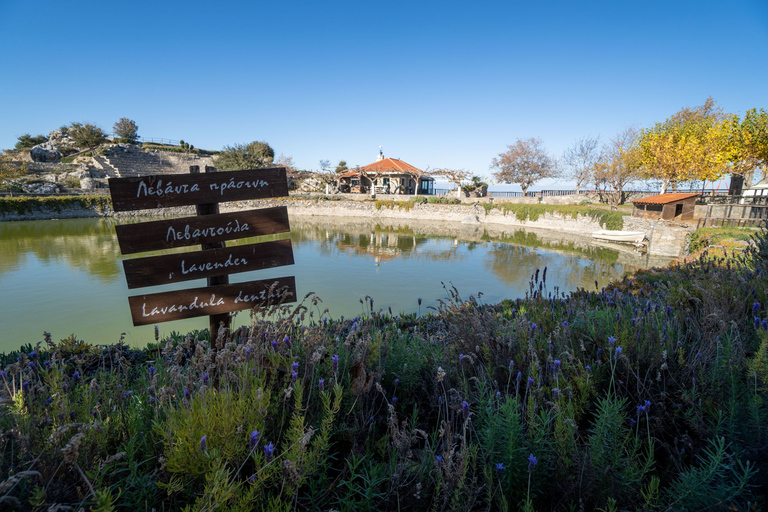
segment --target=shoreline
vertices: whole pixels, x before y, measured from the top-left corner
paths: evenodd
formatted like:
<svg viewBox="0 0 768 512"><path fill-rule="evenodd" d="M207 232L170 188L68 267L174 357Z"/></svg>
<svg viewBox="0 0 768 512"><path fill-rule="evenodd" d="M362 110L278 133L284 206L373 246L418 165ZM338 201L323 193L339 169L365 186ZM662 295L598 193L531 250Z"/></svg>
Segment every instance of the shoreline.
<svg viewBox="0 0 768 512"><path fill-rule="evenodd" d="M547 212L525 220L518 219L515 214L506 212L502 202L489 208L478 203L454 205L384 201L365 201L302 199L290 198L221 203L221 213L276 206L287 206L290 217L313 217L364 218L386 221L434 221L467 227L512 228L533 229L588 237L591 232L605 229L597 219L579 213L574 217L556 212ZM183 207L125 212L113 212L108 201L91 201L89 205L74 203L68 205L52 207L42 204L22 213L5 211L0 214L0 222L16 221L104 217L153 217L195 215L195 207ZM649 241L648 252L651 256L682 257L688 254L690 235L694 229L684 224L665 221L655 221L627 216L623 216L623 229L630 231L644 231ZM557 210L558 205L540 205L547 207Z"/></svg>

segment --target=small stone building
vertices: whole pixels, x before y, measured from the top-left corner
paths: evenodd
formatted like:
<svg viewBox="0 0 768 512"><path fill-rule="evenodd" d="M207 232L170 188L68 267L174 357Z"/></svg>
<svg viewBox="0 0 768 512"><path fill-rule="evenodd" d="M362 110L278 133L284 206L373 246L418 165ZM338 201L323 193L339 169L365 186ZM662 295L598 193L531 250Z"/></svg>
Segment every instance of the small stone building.
<svg viewBox="0 0 768 512"><path fill-rule="evenodd" d="M632 201L633 205L632 217L637 217L656 220L685 221L689 221L694 220L694 213L696 201L700 194L696 193L669 193L648 197Z"/></svg>

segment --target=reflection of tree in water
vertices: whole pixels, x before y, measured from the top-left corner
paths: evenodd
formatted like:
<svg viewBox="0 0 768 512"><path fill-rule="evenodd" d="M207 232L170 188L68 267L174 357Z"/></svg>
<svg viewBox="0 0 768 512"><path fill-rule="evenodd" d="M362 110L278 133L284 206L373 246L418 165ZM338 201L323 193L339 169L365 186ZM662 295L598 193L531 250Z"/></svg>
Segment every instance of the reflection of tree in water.
<svg viewBox="0 0 768 512"><path fill-rule="evenodd" d="M26 261L27 255L32 254L43 263L63 262L72 267L109 282L114 281L120 274L118 259L120 254L114 230L115 221L110 219L66 219L58 220L7 222L0 223L0 259L3 263L0 272L8 271Z"/></svg>
<svg viewBox="0 0 768 512"><path fill-rule="evenodd" d="M552 291L555 278L560 290L574 290L581 287L589 289L594 286L594 280L605 283L607 277L614 278L617 270L622 273L623 267L612 262L584 258L573 255L538 250L526 247L506 244L497 244L489 251L485 266L503 281L509 283L524 283L528 282L537 269L542 270L547 266L550 278L548 282L550 291Z"/></svg>

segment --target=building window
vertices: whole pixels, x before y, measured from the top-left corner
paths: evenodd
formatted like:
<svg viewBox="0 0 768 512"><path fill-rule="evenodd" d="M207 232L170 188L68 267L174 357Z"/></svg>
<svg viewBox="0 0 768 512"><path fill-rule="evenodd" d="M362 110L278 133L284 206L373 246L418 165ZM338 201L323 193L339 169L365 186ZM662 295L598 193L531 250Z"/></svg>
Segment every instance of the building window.
<svg viewBox="0 0 768 512"><path fill-rule="evenodd" d="M354 187L359 187L360 185L360 179L358 178L352 178L351 181L351 186Z"/></svg>

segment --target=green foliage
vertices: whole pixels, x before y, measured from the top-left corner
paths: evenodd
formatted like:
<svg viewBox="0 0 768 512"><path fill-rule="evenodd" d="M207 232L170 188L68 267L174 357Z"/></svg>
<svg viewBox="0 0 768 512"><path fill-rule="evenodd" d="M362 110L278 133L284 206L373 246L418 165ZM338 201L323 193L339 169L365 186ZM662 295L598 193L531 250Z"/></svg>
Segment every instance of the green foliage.
<svg viewBox="0 0 768 512"><path fill-rule="evenodd" d="M93 124L87 123L72 123L68 130L69 135L77 145L79 148L94 148L106 142L107 138L103 130L99 127Z"/></svg>
<svg viewBox="0 0 768 512"><path fill-rule="evenodd" d="M53 210L59 213L65 209L71 208L94 209L100 212L111 209L111 199L106 196L80 195L82 196L75 196L39 197L0 198L0 214L3 216L10 213L20 215L24 215L39 210Z"/></svg>
<svg viewBox="0 0 768 512"><path fill-rule="evenodd" d="M725 243L740 242L748 242L755 231L753 229L745 228L711 227L709 228L702 228L698 229L692 233L690 244L690 252L695 253L699 251L715 245L721 245Z"/></svg>
<svg viewBox="0 0 768 512"><path fill-rule="evenodd" d="M7 152L2 152L0 155L0 187L5 183L8 187L8 190L12 193L13 188L12 181L22 176L28 172L25 164L21 163L13 162Z"/></svg>
<svg viewBox="0 0 768 512"><path fill-rule="evenodd" d="M430 204L461 204L461 200L457 198L452 197L440 196L428 196L427 202Z"/></svg>
<svg viewBox="0 0 768 512"><path fill-rule="evenodd" d="M118 142L135 144L138 140L138 126L133 120L122 117L114 124L113 129L114 136L118 138Z"/></svg>
<svg viewBox="0 0 768 512"><path fill-rule="evenodd" d="M545 270L534 270L526 297L486 306L447 287L447 296L431 314L395 316L375 309L368 300L357 319L324 320L316 299L253 319L253 325L235 330L222 349L213 349L204 333L173 336L141 351L123 345L93 346L72 336L55 344L50 338L1 357L0 470L6 495L29 508L58 504L109 510L519 510L746 510L766 497L768 465L768 332L762 324L768 302L768 279L755 258L705 259L637 273L602 289L549 295ZM765 247L766 231L756 233L756 247ZM53 478L66 470L68 479Z"/></svg>
<svg viewBox="0 0 768 512"><path fill-rule="evenodd" d="M36 136L32 136L29 134L24 134L19 136L16 144L15 145L15 150L29 149L35 146L43 143L48 141L48 137L41 134Z"/></svg>
<svg viewBox="0 0 768 512"><path fill-rule="evenodd" d="M216 156L215 163L216 167L222 171L253 169L266 167L272 164L275 157L274 151L267 142L255 141L247 144L235 144L231 146L225 146L221 152Z"/></svg>
<svg viewBox="0 0 768 512"><path fill-rule="evenodd" d="M542 216L546 214L553 215L558 215L575 219L579 216L583 216L591 218L596 221L604 228L610 230L621 230L623 227L623 217L627 214L612 210L593 208L577 205L518 204L514 203L484 203L483 206L487 214L494 209L501 210L505 216L510 213L514 214L517 219L524 222L529 220L534 222Z"/></svg>

